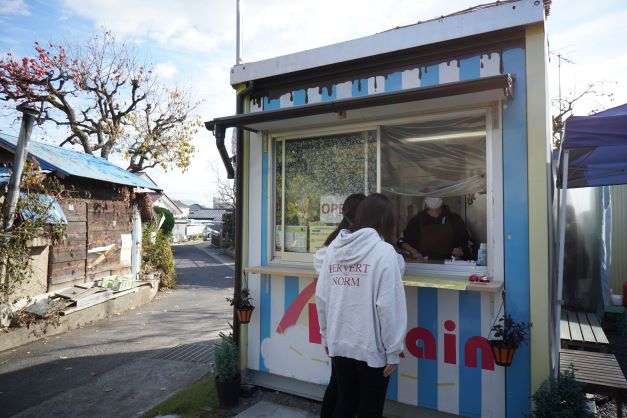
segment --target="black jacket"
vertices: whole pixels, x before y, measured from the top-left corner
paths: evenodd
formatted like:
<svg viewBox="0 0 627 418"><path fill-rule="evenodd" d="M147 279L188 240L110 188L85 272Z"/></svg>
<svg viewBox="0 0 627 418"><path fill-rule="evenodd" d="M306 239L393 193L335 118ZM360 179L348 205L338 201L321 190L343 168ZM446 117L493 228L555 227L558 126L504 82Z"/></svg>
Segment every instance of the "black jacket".
<svg viewBox="0 0 627 418"><path fill-rule="evenodd" d="M435 218L428 214L426 209L420 212L409 221L402 235L397 244L407 243L420 252L425 256L438 259L450 258L451 252L454 248L460 247L464 254L464 259L473 259L473 254L469 244L470 238L469 234L461 217L449 210L447 206L443 206L442 211L439 217ZM449 238L444 238L447 242L441 244L448 249L434 253L425 248L424 242L421 244L421 235L424 231L426 226L428 228L432 225L447 225L452 231L452 236ZM432 239L437 239L437 237L428 237Z"/></svg>

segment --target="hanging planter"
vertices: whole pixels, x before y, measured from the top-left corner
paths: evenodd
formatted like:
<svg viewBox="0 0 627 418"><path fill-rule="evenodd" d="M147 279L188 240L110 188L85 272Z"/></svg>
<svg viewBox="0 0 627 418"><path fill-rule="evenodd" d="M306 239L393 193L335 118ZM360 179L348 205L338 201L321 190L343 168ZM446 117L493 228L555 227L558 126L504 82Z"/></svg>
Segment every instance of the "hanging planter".
<svg viewBox="0 0 627 418"><path fill-rule="evenodd" d="M230 305L234 307L237 320L242 324L247 324L250 322L254 308L256 308L252 304L252 297L250 297L250 291L247 287L243 287L239 292L235 293L232 298L226 298Z"/></svg>
<svg viewBox="0 0 627 418"><path fill-rule="evenodd" d="M514 355L516 351L516 348L510 347L504 344L502 340L490 340L489 342L491 347L494 358L496 364L500 366L507 367L511 365L513 360Z"/></svg>
<svg viewBox="0 0 627 418"><path fill-rule="evenodd" d="M526 343L528 339L528 334L531 324L523 322L517 322L512 319L511 315L506 314L493 324L490 333L496 338L489 340L495 362L499 366L507 367L511 366L517 348L522 344Z"/></svg>
<svg viewBox="0 0 627 418"><path fill-rule="evenodd" d="M238 321L243 324L248 324L250 321L254 310L254 306L250 306L252 307L242 308L236 308L236 313Z"/></svg>

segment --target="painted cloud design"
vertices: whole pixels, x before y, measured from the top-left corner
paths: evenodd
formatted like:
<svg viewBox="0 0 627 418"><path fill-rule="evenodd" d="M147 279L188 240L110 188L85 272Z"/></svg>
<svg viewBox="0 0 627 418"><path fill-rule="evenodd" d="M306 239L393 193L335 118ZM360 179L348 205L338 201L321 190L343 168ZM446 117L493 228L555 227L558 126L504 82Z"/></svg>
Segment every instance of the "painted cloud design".
<svg viewBox="0 0 627 418"><path fill-rule="evenodd" d="M308 328L300 325L293 325L283 334L274 333L271 337L263 340L261 346L261 352L266 366L271 373L306 381L322 384L327 384L330 376L330 361L321 344L310 344Z"/></svg>

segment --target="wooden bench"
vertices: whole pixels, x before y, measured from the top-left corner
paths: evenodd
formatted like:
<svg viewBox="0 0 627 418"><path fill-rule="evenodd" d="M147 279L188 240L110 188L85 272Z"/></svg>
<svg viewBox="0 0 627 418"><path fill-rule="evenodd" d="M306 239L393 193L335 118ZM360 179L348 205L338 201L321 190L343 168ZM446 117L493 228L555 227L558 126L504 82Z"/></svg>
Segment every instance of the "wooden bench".
<svg viewBox="0 0 627 418"><path fill-rule="evenodd" d="M559 367L561 372L572 369L574 372L575 380L579 382L586 393L592 393L610 396L615 400L617 409L617 417L622 418L622 403L627 394L627 381L614 355L605 353L598 353L586 351L562 349L560 353Z"/></svg>
<svg viewBox="0 0 627 418"><path fill-rule="evenodd" d="M579 312L569 311L562 308L561 313L560 328L561 348L583 349L606 352L609 342L594 313Z"/></svg>

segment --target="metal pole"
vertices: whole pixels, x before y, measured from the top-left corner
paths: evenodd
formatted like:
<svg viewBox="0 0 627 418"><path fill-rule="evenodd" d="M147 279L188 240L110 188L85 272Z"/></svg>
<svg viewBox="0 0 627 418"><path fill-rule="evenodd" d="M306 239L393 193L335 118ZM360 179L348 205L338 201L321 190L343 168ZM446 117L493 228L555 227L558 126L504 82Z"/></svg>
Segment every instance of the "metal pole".
<svg viewBox="0 0 627 418"><path fill-rule="evenodd" d="M238 65L242 63L241 53L242 45L242 33L241 35L242 27L242 22L240 8L240 0L237 0L236 5L236 63L234 64Z"/></svg>
<svg viewBox="0 0 627 418"><path fill-rule="evenodd" d="M35 110L25 107L18 106L18 110L22 111L23 115L22 120L21 127L15 152L13 168L8 187L7 202L4 214L3 227L6 232L13 226L14 216L19 196L20 186L20 182L28 152L28 145L30 138L34 121L37 114Z"/></svg>
<svg viewBox="0 0 627 418"><path fill-rule="evenodd" d="M558 273L556 311L556 321L555 328L556 341L555 345L557 364L556 370L554 371L555 375L559 374L559 349L561 345L560 334L561 311L562 299L563 278L564 258L565 225L566 219L568 176L569 150L565 150L563 156L563 164L562 185L559 204L559 220L558 218L559 234L558 261Z"/></svg>

